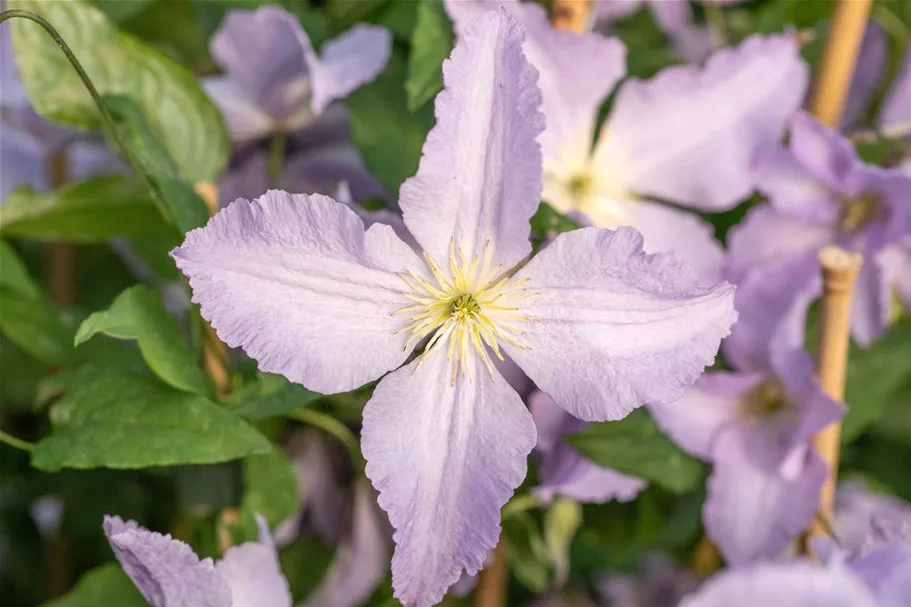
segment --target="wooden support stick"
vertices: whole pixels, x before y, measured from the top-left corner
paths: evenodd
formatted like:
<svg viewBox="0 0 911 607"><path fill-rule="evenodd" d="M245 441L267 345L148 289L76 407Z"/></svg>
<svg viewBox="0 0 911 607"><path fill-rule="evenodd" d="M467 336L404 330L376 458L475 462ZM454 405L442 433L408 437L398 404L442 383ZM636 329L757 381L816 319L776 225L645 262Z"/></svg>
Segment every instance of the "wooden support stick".
<svg viewBox="0 0 911 607"><path fill-rule="evenodd" d="M552 8L552 20L555 28L580 33L587 31L590 27L591 23L593 0L554 0Z"/></svg>
<svg viewBox="0 0 911 607"><path fill-rule="evenodd" d="M70 308L76 304L76 274L75 247L70 242L54 242L48 244L46 248L47 280L48 292L52 301L62 308ZM52 152L49 156L47 162L47 174L48 182L52 189L56 189L64 185L68 179L68 169L66 151L65 147Z"/></svg>
<svg viewBox="0 0 911 607"><path fill-rule="evenodd" d="M508 566L506 539L502 533L499 542L492 555L492 562L481 573L474 600L474 607L505 607L507 596Z"/></svg>
<svg viewBox="0 0 911 607"><path fill-rule="evenodd" d="M857 276L862 263L861 256L830 245L818 254L822 269L823 290L817 373L823 391L834 400L841 402L844 398L844 394L849 342L851 301ZM841 423L837 422L830 425L813 437L812 447L826 463L829 469L827 478L821 490L819 511L808 532L808 539L826 534L826 524L832 517L839 459Z"/></svg>
<svg viewBox="0 0 911 607"><path fill-rule="evenodd" d="M838 0L825 48L811 103L811 111L821 122L829 126L835 126L840 122L847 94L853 75L871 7L872 0Z"/></svg>

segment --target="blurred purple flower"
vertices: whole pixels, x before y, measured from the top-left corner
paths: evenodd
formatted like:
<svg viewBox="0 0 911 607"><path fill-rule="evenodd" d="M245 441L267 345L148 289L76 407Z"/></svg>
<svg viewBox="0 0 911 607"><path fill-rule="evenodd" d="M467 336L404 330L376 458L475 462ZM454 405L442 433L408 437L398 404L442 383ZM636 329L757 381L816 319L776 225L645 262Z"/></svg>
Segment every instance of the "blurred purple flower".
<svg viewBox="0 0 911 607"><path fill-rule="evenodd" d="M734 318L730 286L702 287L691 270L670 256L643 254L641 235L627 228L614 232L589 228L563 234L530 261L529 220L540 201L541 157L536 139L543 127L535 72L522 55L523 28L502 10L481 17L463 33L444 69L445 90L436 99L437 122L428 136L417 175L402 185L400 203L408 229L423 250L423 260L386 225L375 224L367 231L352 210L322 195L302 196L272 190L255 202L237 201L188 237L171 255L190 280L195 300L224 343L244 349L267 372L277 372L320 393L346 392L384 375L365 409L361 440L368 473L396 532L392 570L396 594L407 607L435 604L463 572L476 573L499 538L499 511L526 474L526 458L535 443L535 424L521 399L490 363L502 350L560 405L578 417L589 420L619 419L645 403L675 400L711 360ZM405 365L413 348L428 337L423 354Z"/></svg>
<svg viewBox="0 0 911 607"><path fill-rule="evenodd" d="M795 536L807 528L818 506L819 493L826 474L826 464L809 447L810 436L841 417L844 408L821 392L810 358L805 352L785 347L769 348L763 340L754 344L760 352L753 360L764 360L764 364L747 372L717 372L705 374L676 402L651 406L651 410L659 426L686 451L713 464L703 511L706 532L730 564L738 565L778 555Z"/></svg>
<svg viewBox="0 0 911 607"><path fill-rule="evenodd" d="M600 105L625 75L626 50L621 41L592 32L580 35L553 29L542 6L532 3L504 2L504 6L529 30L524 49L531 63L539 70L547 127L541 139L544 165L544 199L561 212L581 214L583 220L603 229L631 224L643 233L647 252L673 251L709 281L720 278L724 251L714 237L713 227L694 214L656 201L667 200L692 209L715 211L727 210L753 191L751 167L756 151L779 140L787 120L802 103L807 80L807 69L798 52L798 44L792 36L751 37L735 49L723 49L711 57L704 67L686 66L667 68L648 81L630 79L620 85L610 114L599 133L595 132ZM446 6L459 32L473 16L499 5L495 0L446 0Z"/></svg>
<svg viewBox="0 0 911 607"><path fill-rule="evenodd" d="M104 532L119 562L151 607L291 607L291 597L288 584L281 571L276 551L264 519L258 516L259 540L228 549L221 560L199 559L190 546L167 535L152 532L131 521L125 522L119 517L106 516L104 520Z"/></svg>
<svg viewBox="0 0 911 607"><path fill-rule="evenodd" d="M895 268L890 266L889 250L901 244L911 230L911 178L901 172L864 164L849 142L808 115L798 113L791 124L789 148L771 148L759 156L755 169L759 190L768 196L770 203L753 208L741 224L733 228L729 236L728 278L738 284L736 304L741 317L725 347L725 353L739 368L750 369L749 357L757 334L771 335L779 325L800 333L807 306L820 289L818 250L832 243L864 256L851 310L851 327L854 338L862 345L870 344L888 325L892 303L890 286L898 279Z"/></svg>
<svg viewBox="0 0 911 607"><path fill-rule="evenodd" d="M835 497L835 510L833 520L833 527L840 547L849 552L859 552L867 540L874 519L902 517L911 520L911 504L893 496L872 491L861 481L853 479L840 483Z"/></svg>
<svg viewBox="0 0 911 607"><path fill-rule="evenodd" d="M278 7L264 6L254 11L232 10L210 42L210 52L226 75L206 79L203 85L222 111L233 140L243 142L261 138L277 132L292 132L302 127L314 117L322 113L332 101L342 98L360 86L373 80L385 67L391 52L391 34L379 26L359 24L338 37L323 44L321 55L317 55L295 16Z"/></svg>
<svg viewBox="0 0 911 607"><path fill-rule="evenodd" d="M677 607L682 597L695 589L699 583L696 576L662 554L648 554L643 560L638 571L634 575L623 573L611 573L598 581L597 587L599 594L607 599L609 607Z"/></svg>

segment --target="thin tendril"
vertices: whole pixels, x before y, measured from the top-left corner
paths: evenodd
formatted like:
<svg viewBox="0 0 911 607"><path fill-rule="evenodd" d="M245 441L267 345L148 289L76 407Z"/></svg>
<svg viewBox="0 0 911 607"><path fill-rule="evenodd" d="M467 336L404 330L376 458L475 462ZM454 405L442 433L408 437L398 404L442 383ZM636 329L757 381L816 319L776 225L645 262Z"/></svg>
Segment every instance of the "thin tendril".
<svg viewBox="0 0 911 607"><path fill-rule="evenodd" d="M34 444L12 436L0 430L0 442L4 443L14 448L29 452L34 449Z"/></svg>
<svg viewBox="0 0 911 607"><path fill-rule="evenodd" d="M12 18L22 18L33 21L44 29L62 51L76 72L93 99L100 113L107 130L125 158L154 196L156 192L151 178L136 160L129 148L123 141L118 132L116 124L100 94L71 49L54 27L42 17L32 12L19 9L12 9L0 12L0 23Z"/></svg>

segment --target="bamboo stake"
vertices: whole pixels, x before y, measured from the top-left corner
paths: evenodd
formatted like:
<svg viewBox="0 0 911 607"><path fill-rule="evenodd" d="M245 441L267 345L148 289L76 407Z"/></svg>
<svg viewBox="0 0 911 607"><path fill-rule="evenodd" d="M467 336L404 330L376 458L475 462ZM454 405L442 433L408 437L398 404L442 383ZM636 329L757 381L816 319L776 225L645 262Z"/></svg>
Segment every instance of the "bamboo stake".
<svg viewBox="0 0 911 607"><path fill-rule="evenodd" d="M829 32L811 104L811 111L820 121L829 126L836 126L841 119L846 97L854 72L858 55L873 0L839 0Z"/></svg>
<svg viewBox="0 0 911 607"><path fill-rule="evenodd" d="M226 362L228 354L228 348L217 336L211 326L206 322L203 349L203 361L205 369L215 385L217 394L222 397L227 394L230 388L230 378L226 369ZM218 209L218 186L209 182L199 182L194 185L194 189L207 205L210 215L214 215Z"/></svg>
<svg viewBox="0 0 911 607"><path fill-rule="evenodd" d="M492 562L480 573L480 578L474 600L474 607L505 607L507 595L508 567L507 549L505 539L501 533L500 541L492 554Z"/></svg>
<svg viewBox="0 0 911 607"><path fill-rule="evenodd" d="M586 31L590 28L593 4L593 0L554 0L552 8L552 18L554 26L558 29L570 31L577 33L582 33Z"/></svg>
<svg viewBox="0 0 911 607"><path fill-rule="evenodd" d="M862 263L862 256L834 246L823 248L819 255L823 280L823 294L821 312L821 327L817 365L817 373L823 391L833 399L840 402L844 400L845 378L848 356L851 302L857 275ZM829 469L827 478L821 490L819 511L808 532L806 540L827 534L826 525L832 518L840 451L841 422L834 422L812 438L812 447L826 463ZM807 540L806 553L812 554Z"/></svg>
<svg viewBox="0 0 911 607"><path fill-rule="evenodd" d="M54 242L48 244L46 248L47 278L48 292L52 301L62 308L70 308L76 304L76 279L75 249L71 242ZM66 153L66 149L57 149L50 154L47 161L47 173L49 186L55 190L65 184L68 178L68 169Z"/></svg>

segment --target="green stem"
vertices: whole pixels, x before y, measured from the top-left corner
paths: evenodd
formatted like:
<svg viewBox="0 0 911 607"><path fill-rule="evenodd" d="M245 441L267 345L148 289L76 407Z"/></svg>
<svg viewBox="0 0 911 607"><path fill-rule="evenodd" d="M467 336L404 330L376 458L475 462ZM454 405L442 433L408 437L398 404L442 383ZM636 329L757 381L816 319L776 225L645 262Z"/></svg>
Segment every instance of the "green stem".
<svg viewBox="0 0 911 607"><path fill-rule="evenodd" d="M330 415L309 408L300 408L287 414L287 417L318 428L336 437L343 445L347 451L353 465L359 472L363 472L365 465L357 439L348 427Z"/></svg>
<svg viewBox="0 0 911 607"><path fill-rule="evenodd" d="M0 430L0 442L4 443L12 447L29 452L34 449L34 444L17 438L6 433Z"/></svg>
<svg viewBox="0 0 911 607"><path fill-rule="evenodd" d="M140 177L148 189L154 194L155 190L151 178L142 168L135 159L129 148L120 137L116 124L107 107L101 95L68 45L54 27L42 17L34 13L18 9L12 9L0 12L0 23L12 18L22 18L33 21L44 29L62 51L76 72L93 99L101 115L104 124L112 139L117 145L126 160Z"/></svg>
<svg viewBox="0 0 911 607"><path fill-rule="evenodd" d="M287 142L285 132L278 131L272 136L270 144L267 165L267 188L275 188L280 178L284 162Z"/></svg>
<svg viewBox="0 0 911 607"><path fill-rule="evenodd" d="M540 502L536 495L529 493L528 494L518 495L514 497L504 506L501 512L502 519L507 519L514 515L534 508L540 505Z"/></svg>

